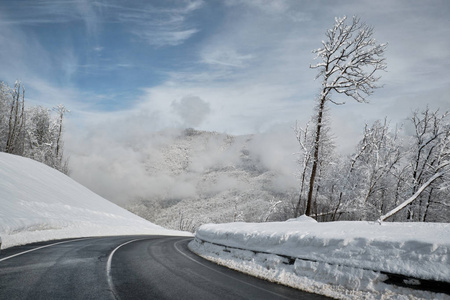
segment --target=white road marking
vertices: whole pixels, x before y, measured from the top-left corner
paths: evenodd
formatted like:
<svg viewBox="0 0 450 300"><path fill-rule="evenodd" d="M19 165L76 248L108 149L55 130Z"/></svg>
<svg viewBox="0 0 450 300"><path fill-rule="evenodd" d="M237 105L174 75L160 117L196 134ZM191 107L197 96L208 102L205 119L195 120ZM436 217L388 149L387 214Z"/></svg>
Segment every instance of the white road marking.
<svg viewBox="0 0 450 300"><path fill-rule="evenodd" d="M84 238L82 239L74 239L72 240L59 242L43 246L35 248L25 251L9 256L4 258L0 259L0 262L16 257L27 253L35 251L41 249L53 246L60 244L72 242L76 241L85 240L89 238Z"/></svg>
<svg viewBox="0 0 450 300"><path fill-rule="evenodd" d="M116 251L123 246L133 242L142 240L147 239L145 238L143 239L136 239L128 241L120 245L113 250L110 254L107 261L107 265L106 269L108 285L109 285L111 291L116 299L120 299L115 288L113 284L111 273L111 265L113 256Z"/></svg>
<svg viewBox="0 0 450 300"><path fill-rule="evenodd" d="M254 285L236 278L232 276L230 276L220 271L210 267L190 257L186 254L181 251L177 246L177 244L186 240L188 239L184 239L184 240L179 241L174 244L175 249L181 254L192 261L205 267L213 271L222 275L240 282L247 285L251 286L255 288L278 296L282 298L289 299L291 298L289 298L277 293Z"/></svg>

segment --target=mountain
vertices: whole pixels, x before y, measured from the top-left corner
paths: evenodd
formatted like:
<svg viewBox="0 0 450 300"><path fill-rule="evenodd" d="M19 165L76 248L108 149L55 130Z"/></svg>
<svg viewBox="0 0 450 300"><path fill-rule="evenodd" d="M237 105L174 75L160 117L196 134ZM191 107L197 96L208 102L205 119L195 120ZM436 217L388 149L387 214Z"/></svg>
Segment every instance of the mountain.
<svg viewBox="0 0 450 300"><path fill-rule="evenodd" d="M193 231L203 223L220 223L237 221L256 222L268 220L286 219L289 213L283 210L289 205L279 205L294 202L297 196L295 171L296 165L294 155L287 156L283 143L269 135L261 136L250 135L235 136L214 132L209 132L187 129L153 146L152 151L148 151L143 159L146 172L146 192L126 206L132 212L155 223L168 228Z"/></svg>

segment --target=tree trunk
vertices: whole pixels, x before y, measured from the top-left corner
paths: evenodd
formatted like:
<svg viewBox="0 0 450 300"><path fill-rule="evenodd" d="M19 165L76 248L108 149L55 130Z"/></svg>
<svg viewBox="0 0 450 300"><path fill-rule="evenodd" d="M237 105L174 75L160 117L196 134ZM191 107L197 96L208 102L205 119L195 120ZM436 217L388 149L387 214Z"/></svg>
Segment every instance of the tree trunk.
<svg viewBox="0 0 450 300"><path fill-rule="evenodd" d="M427 219L428 212L432 199L432 194L434 189L432 188L431 188L429 193L427 202L423 216L422 221L422 222L426 222L426 217Z"/></svg>
<svg viewBox="0 0 450 300"><path fill-rule="evenodd" d="M297 205L295 209L295 217L299 217L300 215L300 210L302 202L302 198L304 187L305 180L306 174L306 166L308 162L304 164L306 165L305 166L302 175L300 191L298 200Z"/></svg>
<svg viewBox="0 0 450 300"><path fill-rule="evenodd" d="M23 150L23 147L19 147L19 138L22 134L24 122L24 90L22 86L22 103L20 103L20 91L21 85L16 83L12 97L11 110L10 110L8 135L7 140L5 152L13 154L22 154Z"/></svg>
<svg viewBox="0 0 450 300"><path fill-rule="evenodd" d="M309 190L308 194L306 210L305 214L310 217L311 211L313 195L315 178L316 176L319 159L320 137L322 125L323 115L324 110L325 106L326 96L324 95L321 99L318 112L317 121L316 134L314 144L314 151L313 162L310 180L309 185Z"/></svg>

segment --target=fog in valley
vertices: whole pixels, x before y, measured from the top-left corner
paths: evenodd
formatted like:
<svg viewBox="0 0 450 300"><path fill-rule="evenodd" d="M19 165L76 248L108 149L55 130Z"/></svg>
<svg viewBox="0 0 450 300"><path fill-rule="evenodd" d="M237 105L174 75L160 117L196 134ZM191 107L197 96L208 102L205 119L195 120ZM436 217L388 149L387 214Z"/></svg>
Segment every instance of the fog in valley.
<svg viewBox="0 0 450 300"><path fill-rule="evenodd" d="M66 147L70 157L71 177L107 199L161 225L179 229L183 226L194 227L205 222L262 221L271 218L285 218L285 213L277 216L276 210L281 207L279 202L296 202L298 168L297 163L299 148L292 126L275 126L263 133L248 135L230 135L223 133L196 130L192 127L200 124L207 116L209 109L208 104L197 97L186 97L172 103L174 117L178 122L178 127L164 128L164 122L159 122L157 114L135 113L126 118L111 116L100 121L96 119L85 132L78 131L76 135L67 135ZM180 221L189 224L180 226ZM194 228L181 228L189 230Z"/></svg>

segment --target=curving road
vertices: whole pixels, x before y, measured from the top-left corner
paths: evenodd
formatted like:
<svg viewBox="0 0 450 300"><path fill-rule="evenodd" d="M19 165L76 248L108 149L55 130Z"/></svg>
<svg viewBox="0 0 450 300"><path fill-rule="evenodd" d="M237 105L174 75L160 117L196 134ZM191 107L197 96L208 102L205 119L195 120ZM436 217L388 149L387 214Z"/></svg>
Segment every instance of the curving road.
<svg viewBox="0 0 450 300"><path fill-rule="evenodd" d="M203 259L190 252L186 246L191 238L163 236L118 236L116 237L86 238L39 243L3 250L0 255L0 299L209 299L329 299L325 297L299 291L252 277L217 265Z"/></svg>

